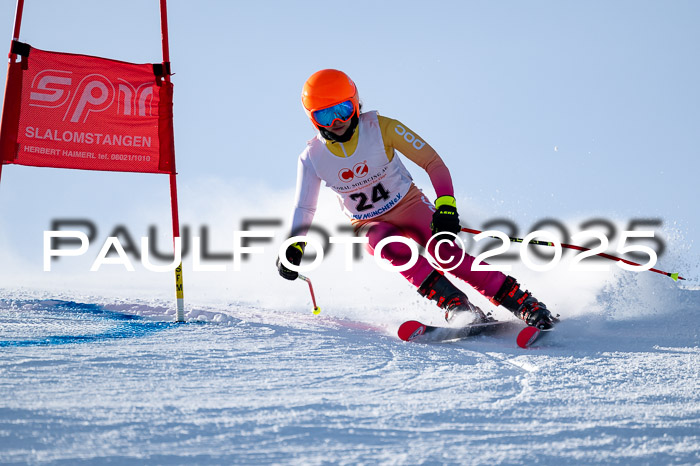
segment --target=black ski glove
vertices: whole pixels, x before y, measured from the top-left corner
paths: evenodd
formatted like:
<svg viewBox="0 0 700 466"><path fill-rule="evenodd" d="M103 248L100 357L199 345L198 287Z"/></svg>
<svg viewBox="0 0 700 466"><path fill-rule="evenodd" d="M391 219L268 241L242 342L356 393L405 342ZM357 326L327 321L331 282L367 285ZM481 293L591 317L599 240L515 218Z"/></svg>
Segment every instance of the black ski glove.
<svg viewBox="0 0 700 466"><path fill-rule="evenodd" d="M432 235L443 232L448 232L457 234L462 230L459 221L459 217L457 212L455 199L451 196L440 196L435 202L436 210L433 215L431 225Z"/></svg>
<svg viewBox="0 0 700 466"><path fill-rule="evenodd" d="M293 243L286 249L285 256L290 263L297 266L301 263L301 261L306 243ZM280 275L284 278L290 280L296 280L298 277L298 272L291 270L284 266L278 256L276 263Z"/></svg>

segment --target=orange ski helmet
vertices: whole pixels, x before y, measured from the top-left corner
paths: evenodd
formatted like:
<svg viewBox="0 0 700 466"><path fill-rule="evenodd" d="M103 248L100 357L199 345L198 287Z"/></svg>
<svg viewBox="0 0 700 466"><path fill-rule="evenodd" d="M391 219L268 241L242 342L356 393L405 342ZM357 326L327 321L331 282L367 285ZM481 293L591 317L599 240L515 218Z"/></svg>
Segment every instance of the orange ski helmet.
<svg viewBox="0 0 700 466"><path fill-rule="evenodd" d="M326 69L315 72L312 76L308 78L303 87L301 99L304 108L307 115L316 127L317 123L314 118L313 112L327 108L346 101L351 101L354 108L354 115L359 115L359 96L355 83L344 72L333 69Z"/></svg>

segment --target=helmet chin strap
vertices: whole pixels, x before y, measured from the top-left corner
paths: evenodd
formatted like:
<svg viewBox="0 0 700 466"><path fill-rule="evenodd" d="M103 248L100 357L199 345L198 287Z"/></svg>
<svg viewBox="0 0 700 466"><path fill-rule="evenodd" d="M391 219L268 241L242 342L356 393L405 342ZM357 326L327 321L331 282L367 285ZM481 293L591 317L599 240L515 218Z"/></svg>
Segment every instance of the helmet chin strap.
<svg viewBox="0 0 700 466"><path fill-rule="evenodd" d="M353 115L350 126L348 128L342 135L338 135L321 126L317 126L323 138L335 142L345 143L351 139L357 126L359 122L359 119L357 115Z"/></svg>

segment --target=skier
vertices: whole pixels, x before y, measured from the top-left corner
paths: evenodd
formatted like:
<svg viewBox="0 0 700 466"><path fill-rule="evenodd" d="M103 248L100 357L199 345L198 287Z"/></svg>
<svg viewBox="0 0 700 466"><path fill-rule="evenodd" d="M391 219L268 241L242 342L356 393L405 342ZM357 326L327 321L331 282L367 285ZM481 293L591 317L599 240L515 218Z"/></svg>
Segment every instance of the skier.
<svg viewBox="0 0 700 466"><path fill-rule="evenodd" d="M429 241L434 234L457 234L461 230L450 172L436 151L413 131L399 121L379 115L376 111L362 112L356 85L344 72L325 68L313 74L304 84L301 98L305 112L318 132L299 156L295 206L292 219L292 236L305 236L315 213L321 181L335 191L357 234L368 237L367 249L373 254L378 243L388 236L402 236L411 239L426 248L427 252L435 257L436 240ZM451 258L440 263L445 270L454 265L464 256L463 262L450 272L470 285L496 305L502 305L529 325L544 329L553 327L552 316L545 306L522 288L514 278L497 271L471 271L474 258L453 243L441 242L438 256ZM400 273L417 288L419 294L435 302L444 312L448 323L457 313L472 312L476 322L489 320L481 310L470 302L465 294L455 286L422 255L413 266ZM397 150L428 173L437 196L433 205L413 183L410 174L397 154ZM410 254L408 245L392 242L381 249L381 256L396 266L405 265ZM300 265L306 243L293 243L286 249L285 256L291 264ZM279 275L290 280L298 279L298 273L286 267L277 259Z"/></svg>

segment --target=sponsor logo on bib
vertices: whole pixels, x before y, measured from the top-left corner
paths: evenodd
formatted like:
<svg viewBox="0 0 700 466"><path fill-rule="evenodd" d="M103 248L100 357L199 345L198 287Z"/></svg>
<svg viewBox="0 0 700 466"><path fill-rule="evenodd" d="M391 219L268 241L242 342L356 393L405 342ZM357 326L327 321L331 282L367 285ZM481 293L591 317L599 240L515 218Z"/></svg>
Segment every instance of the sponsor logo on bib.
<svg viewBox="0 0 700 466"><path fill-rule="evenodd" d="M341 181L347 183L351 181L355 178L363 178L369 173L369 169L366 161L359 163L355 164L352 169L348 168L344 168L339 171L338 176Z"/></svg>

